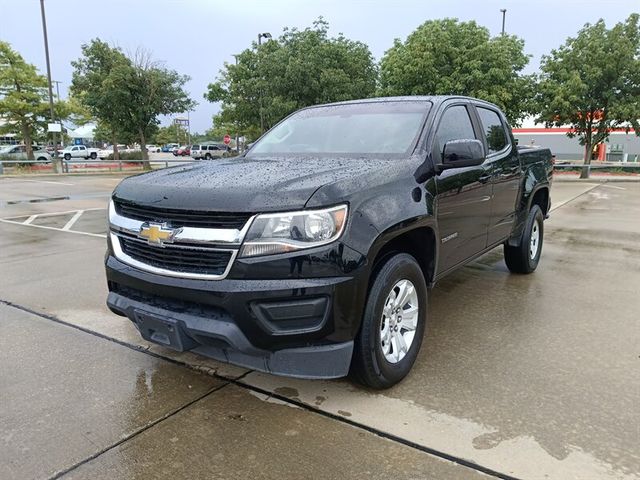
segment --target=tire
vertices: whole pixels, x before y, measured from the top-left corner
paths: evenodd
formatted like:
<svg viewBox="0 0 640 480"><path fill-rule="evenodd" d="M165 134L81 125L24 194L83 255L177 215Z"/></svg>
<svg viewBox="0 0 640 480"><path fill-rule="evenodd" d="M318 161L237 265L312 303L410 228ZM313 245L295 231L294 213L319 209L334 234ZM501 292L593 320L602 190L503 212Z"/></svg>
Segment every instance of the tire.
<svg viewBox="0 0 640 480"><path fill-rule="evenodd" d="M533 272L537 268L542 251L544 231L544 217L542 211L538 205L533 205L527 217L524 230L518 246L511 246L506 243L504 245L504 255L506 264L509 270L513 273L528 274Z"/></svg>
<svg viewBox="0 0 640 480"><path fill-rule="evenodd" d="M427 287L422 271L414 257L405 253L399 253L385 259L377 269L370 287L360 331L355 341L351 372L355 379L367 386L377 389L389 388L403 379L410 371L418 354L421 345L426 323L427 311ZM408 280L412 285L415 296L407 295L416 305L405 304L400 306L405 312L404 324L398 322L397 311L393 309L393 296L399 293L399 285ZM403 353L402 348L395 349L401 337L408 348L398 359L390 358ZM407 312L414 307L418 307L414 319L408 322L410 316ZM415 328L405 328L412 323ZM387 341L383 345L383 339L386 335ZM392 312L391 316L387 317L386 312ZM407 337L411 332L413 336Z"/></svg>
<svg viewBox="0 0 640 480"><path fill-rule="evenodd" d="M90 155L90 157L92 160L96 160L97 158L97 154L94 152L93 151Z"/></svg>
<svg viewBox="0 0 640 480"><path fill-rule="evenodd" d="M211 160L211 155L208 153L207 153L204 158L207 160Z"/></svg>
<svg viewBox="0 0 640 480"><path fill-rule="evenodd" d="M71 155L67 153L67 154L64 155L64 159L67 161L70 161L71 159Z"/></svg>

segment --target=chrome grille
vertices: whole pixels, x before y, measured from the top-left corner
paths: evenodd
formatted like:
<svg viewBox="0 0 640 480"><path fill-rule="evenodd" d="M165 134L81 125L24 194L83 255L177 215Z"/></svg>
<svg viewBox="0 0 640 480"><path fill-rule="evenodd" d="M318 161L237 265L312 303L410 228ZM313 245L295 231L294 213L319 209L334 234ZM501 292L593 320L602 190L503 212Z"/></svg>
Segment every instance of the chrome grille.
<svg viewBox="0 0 640 480"><path fill-rule="evenodd" d="M122 251L128 256L149 266L178 272L219 276L224 274L233 256L233 251L229 250L214 249L206 247L198 247L174 245L166 245L162 247L150 245L145 241L130 237L119 235L118 237Z"/></svg>

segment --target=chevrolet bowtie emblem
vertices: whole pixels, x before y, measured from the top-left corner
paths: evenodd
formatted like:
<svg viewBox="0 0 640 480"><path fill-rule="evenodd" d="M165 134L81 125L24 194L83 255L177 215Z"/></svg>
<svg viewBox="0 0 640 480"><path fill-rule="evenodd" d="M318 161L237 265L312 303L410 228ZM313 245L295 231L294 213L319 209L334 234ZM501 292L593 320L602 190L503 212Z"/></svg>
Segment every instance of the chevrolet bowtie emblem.
<svg viewBox="0 0 640 480"><path fill-rule="evenodd" d="M165 243L172 243L175 236L179 233L181 229L174 229L169 227L165 224L145 222L141 227L138 236L143 239L147 240L150 245L161 246Z"/></svg>

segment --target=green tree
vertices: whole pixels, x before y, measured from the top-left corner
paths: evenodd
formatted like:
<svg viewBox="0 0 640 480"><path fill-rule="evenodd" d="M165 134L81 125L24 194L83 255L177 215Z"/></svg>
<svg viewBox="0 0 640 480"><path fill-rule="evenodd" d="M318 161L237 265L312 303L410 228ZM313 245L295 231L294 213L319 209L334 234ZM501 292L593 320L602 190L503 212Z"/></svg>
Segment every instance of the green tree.
<svg viewBox="0 0 640 480"><path fill-rule="evenodd" d="M215 82L209 85L205 98L212 102L222 102L222 110L214 120L216 128L224 126L231 135L237 133L251 137L256 136L264 129L272 126L285 116L299 108L315 104L369 97L375 93L377 72L371 52L365 44L347 39L342 34L332 39L328 34L329 24L321 18L314 22L312 27L301 30L285 28L280 38L267 41L260 46L255 43L236 56L237 64L226 63Z"/></svg>
<svg viewBox="0 0 640 480"><path fill-rule="evenodd" d="M187 132L184 127L180 127L182 126L172 123L169 126L159 127L156 133L153 138L155 143L161 145L172 143L185 143L188 136Z"/></svg>
<svg viewBox="0 0 640 480"><path fill-rule="evenodd" d="M634 129L636 135L640 135L639 113L640 109L640 41L639 14L633 14L609 30L602 19L594 24L587 24L580 30L575 38L568 38L566 43L542 58L538 98L539 112L538 121L543 121L548 126L570 125L572 130L566 135L579 138L580 144L585 146L584 161L581 178L589 178L592 148L608 138L610 130L614 128Z"/></svg>
<svg viewBox="0 0 640 480"><path fill-rule="evenodd" d="M103 128L110 128L112 133L112 144L117 145L117 139L124 140L134 134L141 146L143 159L148 161L147 142L158 130L158 116L181 112L191 109L195 105L183 88L189 78L165 68L160 64L153 61L148 53L138 50L132 59L119 50L98 39L94 39L88 44L82 46L82 57L71 64L74 68L72 91L90 110L100 122ZM114 158L117 151L114 147Z"/></svg>
<svg viewBox="0 0 640 480"><path fill-rule="evenodd" d="M122 118L123 126L136 135L141 145L143 159L148 161L148 153L146 147L147 140L151 138L158 130L159 116L187 111L193 108L195 104L183 88L190 77L165 68L158 63L151 60L150 56L145 52L138 51L134 60L129 64L116 65L105 80L112 101L126 106L126 115Z"/></svg>
<svg viewBox="0 0 640 480"><path fill-rule="evenodd" d="M456 19L428 20L420 26L403 42L397 38L381 60L380 73L380 94L385 95L446 95L451 94L472 96L492 102L501 107L510 121L515 124L529 111L533 81L532 77L523 75L522 71L529 61L529 56L524 53L524 41L515 36L507 35L491 38L488 29L473 22L460 22Z"/></svg>
<svg viewBox="0 0 640 480"><path fill-rule="evenodd" d="M99 122L101 135L107 135L114 147L114 158L118 160L119 156L117 148L118 141L124 141L122 137L124 132L122 131L123 121L127 114L127 106L113 101L113 93L110 89L111 85L108 81L110 75L117 66L127 67L132 65L128 57L118 48L112 47L99 39L94 39L87 44L81 45L82 56L71 64L74 68L70 91L77 102L85 106L91 115Z"/></svg>
<svg viewBox="0 0 640 480"><path fill-rule="evenodd" d="M1 130L8 131L19 131L25 145L28 159L33 160L34 156L32 148L32 143L38 132L46 124L46 120L49 115L49 106L46 100L47 79L38 73L35 66L27 63L19 53L12 49L8 43L0 41L0 116L5 122Z"/></svg>

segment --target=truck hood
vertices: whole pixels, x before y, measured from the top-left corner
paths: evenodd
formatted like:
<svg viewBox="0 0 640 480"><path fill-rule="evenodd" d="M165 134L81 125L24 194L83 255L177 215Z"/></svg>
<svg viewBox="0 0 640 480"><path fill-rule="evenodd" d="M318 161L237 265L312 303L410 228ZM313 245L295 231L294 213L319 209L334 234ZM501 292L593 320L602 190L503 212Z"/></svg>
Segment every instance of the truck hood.
<svg viewBox="0 0 640 480"><path fill-rule="evenodd" d="M114 198L133 202L141 205L192 210L209 210L219 212L261 212L303 209L311 196L321 187L339 181L343 184L353 182L354 186L362 186L362 178L374 172L388 169L390 160L329 159L325 158L267 159L236 158L202 162L159 170L127 178L118 185L113 194ZM342 199L336 198L328 203L337 203Z"/></svg>

